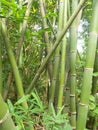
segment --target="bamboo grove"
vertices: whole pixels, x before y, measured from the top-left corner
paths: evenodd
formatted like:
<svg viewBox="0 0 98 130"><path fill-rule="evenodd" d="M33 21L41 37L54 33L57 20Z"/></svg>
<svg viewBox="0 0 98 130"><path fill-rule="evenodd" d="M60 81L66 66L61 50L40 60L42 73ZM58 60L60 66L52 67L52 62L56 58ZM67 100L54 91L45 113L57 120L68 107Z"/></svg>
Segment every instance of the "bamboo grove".
<svg viewBox="0 0 98 130"><path fill-rule="evenodd" d="M9 98L14 105L20 98L20 100L26 96L32 98L32 96L36 98L35 94L33 92L37 91L39 95L41 95L43 102L49 107L45 110L53 116L53 111L55 111L55 115L66 114L66 118L67 122L70 126L70 130L97 130L98 128L98 65L98 19L97 15L98 9L98 0L34 0L30 0L26 1L22 0L1 0L0 3L0 130L16 130L17 122L11 114L7 102ZM32 119L32 116L28 112L31 107L31 111L34 111L34 106L30 107L30 104L26 98L20 103L23 109L27 114L28 118ZM36 130L34 123L26 123L22 120L22 124L25 130L25 124L29 130ZM55 127L44 127L42 121L36 125L43 126L45 130L55 130ZM58 126L58 129L66 130L66 122L62 122L60 129ZM81 47L81 41L83 46L82 53L78 48L78 46ZM42 120L42 117L38 113L33 116L38 115Z"/></svg>

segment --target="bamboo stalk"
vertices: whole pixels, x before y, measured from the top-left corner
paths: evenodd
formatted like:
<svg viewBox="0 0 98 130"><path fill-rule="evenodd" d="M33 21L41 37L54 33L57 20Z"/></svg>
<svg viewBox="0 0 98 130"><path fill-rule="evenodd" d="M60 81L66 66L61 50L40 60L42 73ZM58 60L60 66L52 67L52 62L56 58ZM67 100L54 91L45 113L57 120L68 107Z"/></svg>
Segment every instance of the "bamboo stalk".
<svg viewBox="0 0 98 130"><path fill-rule="evenodd" d="M93 127L93 130L97 130L98 128L98 116L96 115L95 115ZM95 96L96 106L98 103L98 93L97 92Z"/></svg>
<svg viewBox="0 0 98 130"><path fill-rule="evenodd" d="M39 0L40 8L41 15L42 17L42 21L43 29L47 29L48 27L47 22L45 9L43 0ZM45 31L44 33L44 37L46 44L46 48L47 54L50 52L51 48L51 43L49 42L49 38L48 31ZM51 82L52 76L52 59L50 59L47 65L48 72L50 80Z"/></svg>
<svg viewBox="0 0 98 130"><path fill-rule="evenodd" d="M72 23L73 21L76 17L83 6L85 2L85 0L82 0L79 4L77 8L72 15L66 24L66 25L60 34L55 42L55 43L49 54L48 54L43 63L40 67L35 76L31 82L26 92L27 93L29 93L32 89L33 88L35 83L44 69L45 66L52 55L53 54L60 43L63 37Z"/></svg>
<svg viewBox="0 0 98 130"><path fill-rule="evenodd" d="M17 48L16 55L16 60L18 64L19 68L21 66L21 62L22 52L23 54L22 49L23 42L25 31L27 26L28 18L30 14L30 11L33 0L29 0L27 6L27 10L26 10L23 23L20 23L20 29L19 27L20 32L20 36L19 41ZM13 76L10 77L10 75L13 75L9 73L8 79L7 83L8 82L10 85L13 79ZM23 2L23 0L19 0L19 4L20 8L22 8ZM5 96L6 99L7 94L8 93L4 94ZM9 88L8 84L7 85ZM10 78L10 82L9 80Z"/></svg>
<svg viewBox="0 0 98 130"><path fill-rule="evenodd" d="M59 79L60 79L59 83L60 81L59 85L58 100L57 107L58 111L62 106L63 102L63 93L65 85L65 70L66 56L66 46L67 44L66 35L65 35L62 42L61 47L61 54L60 69L60 74ZM67 21L67 0L64 0L64 4L63 8L64 12L62 22L63 20L63 26L65 26Z"/></svg>
<svg viewBox="0 0 98 130"><path fill-rule="evenodd" d="M78 38L77 33L78 29L77 25L78 27L77 21L77 17L72 24L70 28L70 112L71 116L70 119L71 127L72 125L73 129L76 129L76 99L75 95L76 91L76 68L75 70L76 62L77 47L77 36ZM73 13L76 7L77 9L78 1L78 0L72 0L72 11Z"/></svg>
<svg viewBox="0 0 98 130"><path fill-rule="evenodd" d="M7 29L5 23L5 19L3 19L2 22L2 33L6 47L8 55L12 68L12 69L14 76L17 89L18 95L19 97L23 97L24 95L23 87L20 75L18 69L14 55L10 46L9 41L7 34ZM27 109L28 107L27 103L25 102L22 103L23 107Z"/></svg>
<svg viewBox="0 0 98 130"><path fill-rule="evenodd" d="M98 76L94 76L93 79L93 84L92 93L94 96L97 92L98 88ZM97 46L95 59L94 68L94 72L98 72L98 39L97 42Z"/></svg>
<svg viewBox="0 0 98 130"><path fill-rule="evenodd" d="M78 112L77 123L77 125L76 129L79 130L84 130L86 125L87 115L88 111L89 97L91 92L92 84L93 66L94 68L95 53L96 51L98 31L98 19L97 15L98 9L98 0L94 0L93 3L93 10L91 22L91 25L89 37L88 45L86 57L86 63L84 71L83 80L83 85L82 87L80 100Z"/></svg>
<svg viewBox="0 0 98 130"><path fill-rule="evenodd" d="M93 81L92 86L92 95L95 96L96 102L96 106L98 103L98 92L97 94L98 86L98 76L93 76L93 78L92 83ZM98 38L97 41L97 46L95 59L94 68L94 72L92 73L94 73L98 72ZM97 124L98 118L96 115L95 117L91 117L90 120L94 119L92 120L94 120L92 124L93 128L93 130L96 130L97 128Z"/></svg>
<svg viewBox="0 0 98 130"><path fill-rule="evenodd" d="M2 19L2 33L4 40L6 48L10 62L12 69L15 81L18 94L19 99L20 98L24 96L25 95L24 92L22 82L18 69L15 58L13 52L9 43L9 39L7 35L7 28L5 23L5 19ZM26 101L22 102L22 104L23 108L24 106L24 109L28 109L28 105ZM30 130L34 130L33 125L30 125Z"/></svg>
<svg viewBox="0 0 98 130"><path fill-rule="evenodd" d="M70 103L70 84L69 86L70 82L69 78L70 80L69 75L70 68L69 63L70 56L69 47L69 39L68 42L66 52L66 60L65 73L66 73L65 78L65 87L64 98L65 96L64 101L65 106L64 111L67 113L69 113Z"/></svg>
<svg viewBox="0 0 98 130"><path fill-rule="evenodd" d="M23 43L24 36L27 25L29 14L30 16L30 10L32 6L33 0L28 0L27 9L25 14L24 19L21 30L21 34L19 40L18 46L17 46L16 59L18 63L19 61L20 55Z"/></svg>
<svg viewBox="0 0 98 130"><path fill-rule="evenodd" d="M0 93L0 130L16 130L16 128L12 120L7 106L5 102L4 102L2 97Z"/></svg>
<svg viewBox="0 0 98 130"><path fill-rule="evenodd" d="M49 106L51 106L51 102L52 103L56 102L57 98L56 100L57 94L57 92L55 90L57 89L58 90L57 86L58 88L58 81L59 77L58 79L59 74L58 76L59 71L59 67L60 57L60 46L58 46L56 50L54 55L54 59L52 60L54 60L53 69L53 73L52 82L50 87L49 98ZM59 3L59 13L58 26L57 37L58 37L62 30L63 24L63 10L64 6L63 8L64 4L64 0L60 0Z"/></svg>
<svg viewBox="0 0 98 130"><path fill-rule="evenodd" d="M0 21L0 40L1 38L0 45L0 92L2 95L2 43L1 30L1 18Z"/></svg>

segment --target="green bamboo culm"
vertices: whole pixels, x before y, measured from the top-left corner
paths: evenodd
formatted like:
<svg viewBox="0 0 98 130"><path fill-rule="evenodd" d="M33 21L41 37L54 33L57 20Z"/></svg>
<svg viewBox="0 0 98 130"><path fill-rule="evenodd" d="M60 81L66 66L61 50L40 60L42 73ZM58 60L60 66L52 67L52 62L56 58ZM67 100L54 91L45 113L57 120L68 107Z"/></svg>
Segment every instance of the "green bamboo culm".
<svg viewBox="0 0 98 130"><path fill-rule="evenodd" d="M92 93L95 97L96 92L97 94L98 86L98 77L96 76L94 76L93 79L93 84ZM95 59L94 68L94 73L98 72L98 38L97 41L97 46Z"/></svg>
<svg viewBox="0 0 98 130"><path fill-rule="evenodd" d="M93 79L92 87L93 85L92 90L92 95L95 96L95 97L96 101L95 99L96 103L97 106L98 102L98 92L97 94L98 88L98 76L94 76ZM94 68L94 73L96 73L97 72L98 74L98 38L97 41L97 46L95 59ZM96 116L94 117L92 117L91 120L94 120L92 126L93 126L93 130L97 130L98 117Z"/></svg>
<svg viewBox="0 0 98 130"><path fill-rule="evenodd" d="M84 130L86 126L87 116L88 111L89 99L91 91L92 83L93 68L94 66L95 55L97 43L98 31L98 19L97 14L98 16L97 12L98 14L98 0L94 0L93 3L93 9L91 22L91 26L90 31L88 44L86 58L86 63L84 71L83 81L83 85L82 87L80 100L78 112L77 122L77 126L76 129L79 130Z"/></svg>
<svg viewBox="0 0 98 130"><path fill-rule="evenodd" d="M20 65L21 67L21 57L23 44L24 36L26 29L28 21L28 16L29 18L31 8L32 6L33 0L28 0L27 5L27 7L24 18L22 25L20 28L21 34L19 40L19 42L17 48L16 56L16 60L19 66ZM21 1L19 1L20 7L20 9L22 5L21 5L23 1L19 0Z"/></svg>
<svg viewBox="0 0 98 130"><path fill-rule="evenodd" d="M98 116L96 115L94 119L93 128L93 130L97 130L98 128ZM98 104L98 93L96 93L95 98L96 104Z"/></svg>
<svg viewBox="0 0 98 130"><path fill-rule="evenodd" d="M60 46L58 46L55 52L54 56L53 60L54 58L53 62L54 60L53 67L53 73L52 82L50 87L49 98L49 106L51 110L51 103L54 103L54 99L56 103L57 98L56 100L57 94L56 90L58 90L57 86L58 88L58 78L59 74L58 76L59 71L59 67L60 57ZM58 28L57 37L58 37L62 30L63 24L63 10L64 6L63 8L64 4L64 0L60 0L59 3L59 15L58 24Z"/></svg>
<svg viewBox="0 0 98 130"><path fill-rule="evenodd" d="M58 110L62 107L63 101L63 94L65 93L63 93L65 85L65 70L66 56L66 48L67 42L66 35L65 35L62 41L61 46L61 54L60 67L59 82L60 82L59 85L58 100L57 104L57 108ZM64 0L63 13L63 20L62 18L63 24L63 28L66 24L67 20L67 0Z"/></svg>
<svg viewBox="0 0 98 130"><path fill-rule="evenodd" d="M0 130L16 130L16 128L11 118L7 105L3 100L2 96L1 95L0 93Z"/></svg>
<svg viewBox="0 0 98 130"><path fill-rule="evenodd" d="M0 42L0 92L2 95L2 40ZM0 39L2 39L1 35L1 18L0 21Z"/></svg>
<svg viewBox="0 0 98 130"><path fill-rule="evenodd" d="M42 17L42 21L43 29L47 29L48 27L46 16L45 6L44 3L45 5L44 0L39 0L40 8L41 15ZM50 52L52 45L53 44L49 42L49 36L48 31L45 31L44 34L44 40L46 44L46 48L47 54ZM49 78L51 82L52 76L52 60L51 58L48 62L47 67Z"/></svg>
<svg viewBox="0 0 98 130"><path fill-rule="evenodd" d="M72 24L70 28L70 78L69 76L70 80L70 85L69 83L70 87L70 110L71 116L70 120L71 126L74 128L72 129L76 129L76 99L75 95L76 91L76 68L75 70L76 62L77 47L77 39L78 35L77 37L78 33L77 35L78 30L78 26L77 21L78 23L77 17ZM72 0L72 11L73 13L76 7L77 9L78 1L78 0Z"/></svg>
<svg viewBox="0 0 98 130"><path fill-rule="evenodd" d="M21 79L18 69L14 55L10 46L9 40L7 34L7 30L5 22L5 18L3 21L2 19L2 33L3 37L6 47L6 48L10 62L11 66L12 66L12 70L14 75L16 86L19 98L24 96L24 93ZM26 101L22 103L23 107L27 109L28 107L27 103L26 102Z"/></svg>

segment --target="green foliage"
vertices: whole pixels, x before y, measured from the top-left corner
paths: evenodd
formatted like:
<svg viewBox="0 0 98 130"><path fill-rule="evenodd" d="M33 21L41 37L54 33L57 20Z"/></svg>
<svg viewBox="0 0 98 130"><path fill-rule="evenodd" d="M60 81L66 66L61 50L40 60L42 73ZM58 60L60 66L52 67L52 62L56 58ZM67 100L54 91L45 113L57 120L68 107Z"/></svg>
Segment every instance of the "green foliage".
<svg viewBox="0 0 98 130"><path fill-rule="evenodd" d="M32 7L30 11L30 17L25 17L25 13L27 8L27 3L23 2L21 6L20 5L19 0L1 0L0 3L0 19L2 18L6 18L6 24L8 31L9 44L10 44L13 51L16 57L17 48L21 34L20 30L24 20L28 20L28 22L26 30L24 35L23 42L21 58L21 65L18 66L21 77L23 82L24 90L25 92L35 75L40 66L43 64L44 59L47 54L46 49L47 51L44 34L46 31L49 35L49 45L52 41L54 44L58 27L57 28L58 20L58 15L59 5L58 7L59 2L55 0L44 0L44 4L46 13L45 16L47 23L47 28L43 29L42 23L42 19L40 10L39 5L39 1L35 0L33 2ZM62 107L57 114L53 106L51 106L51 108L52 112L50 114L48 111L47 99L46 98L48 90L47 89L48 83L52 84L47 73L47 66L45 67L45 71L40 76L35 84L34 84L37 89L37 91L33 91L30 95L26 95L21 98L17 101L17 92L15 88L15 82L12 75L12 79L10 81L10 84L6 84L9 83L9 81L8 76L9 78L9 74L12 70L12 69L9 62L5 48L3 38L2 40L1 39L2 43L3 43L2 48L3 76L3 83L4 87L2 87L8 90L7 96L8 100L7 101L9 108L11 114L13 119L17 126L17 130L29 130L28 126L33 124L36 129L37 126L45 128L47 130L72 130L71 126L70 126L68 114L64 113L63 112L64 107ZM76 81L77 85L76 92L77 104L80 99L81 90L83 83L83 76L86 57L87 46L89 34L89 30L90 20L92 16L91 14L92 10L92 0L88 0L85 5L84 8L82 17L80 23L82 27L82 32L80 28L79 32L79 36L78 38L81 42L82 40L83 48L83 53L80 53L81 57L80 59L77 59L76 68ZM89 99L89 110L88 119L92 118L98 117L98 103L96 97L95 97L91 95ZM20 105L25 101L27 101L29 106L27 110L26 110ZM94 72L92 76L98 78L98 72ZM70 6L72 6L72 0L70 0ZM67 36L68 40L69 41L70 41L69 36ZM55 61L53 57L52 62L54 62ZM38 96L41 95L42 99ZM60 52L60 56L61 54L63 52ZM5 93L7 92L4 89Z"/></svg>
<svg viewBox="0 0 98 130"><path fill-rule="evenodd" d="M98 72L94 72L93 75L94 77L98 77Z"/></svg>
<svg viewBox="0 0 98 130"><path fill-rule="evenodd" d="M59 110L57 114L56 113L54 108L52 104L51 107L52 112L47 114L48 113L44 113L43 115L43 119L44 123L43 123L45 126L46 130L61 130L65 129L68 130L72 130L72 129L68 122L67 117L69 115L65 114L62 114L62 111L64 107L63 107Z"/></svg>
<svg viewBox="0 0 98 130"><path fill-rule="evenodd" d="M71 126L70 126L68 121L67 119L68 115L66 114L62 114L62 111L64 107L63 107L59 110L57 114L56 113L53 106L51 106L52 108L52 113L48 113L48 110L46 105L44 105L37 92L36 90L34 93L33 91L31 95L27 95L21 98L13 105L11 101L9 100L7 101L10 112L17 125L17 129L19 130L24 129L22 130L27 130L27 126L30 124L32 124L36 127L37 123L38 124L42 126L47 130L61 130L65 129L68 130L72 130ZM29 104L29 106L28 110L23 109L23 106L22 108L21 103L25 101L26 100L27 100Z"/></svg>
<svg viewBox="0 0 98 130"><path fill-rule="evenodd" d="M95 97L91 95L90 96L90 97L89 101L90 99L89 108L89 116L91 117L95 117L93 118L98 117L98 105L96 97Z"/></svg>

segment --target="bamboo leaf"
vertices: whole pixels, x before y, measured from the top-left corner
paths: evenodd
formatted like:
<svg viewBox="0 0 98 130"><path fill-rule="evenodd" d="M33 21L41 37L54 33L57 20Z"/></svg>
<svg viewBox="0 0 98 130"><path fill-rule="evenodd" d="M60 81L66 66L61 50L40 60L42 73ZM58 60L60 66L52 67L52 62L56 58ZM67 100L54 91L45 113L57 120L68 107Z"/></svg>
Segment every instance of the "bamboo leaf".
<svg viewBox="0 0 98 130"><path fill-rule="evenodd" d="M16 4L13 2L9 2L5 0L2 0L2 3L7 6L12 7L10 6L15 7L16 7Z"/></svg>
<svg viewBox="0 0 98 130"><path fill-rule="evenodd" d="M64 106L63 106L59 109L61 110L58 110L57 116L61 115L61 113L63 110Z"/></svg>
<svg viewBox="0 0 98 130"><path fill-rule="evenodd" d="M98 108L94 110L94 112L97 116L98 115Z"/></svg>
<svg viewBox="0 0 98 130"><path fill-rule="evenodd" d="M9 109L12 114L14 114L14 107L11 101L8 99L7 102Z"/></svg>
<svg viewBox="0 0 98 130"><path fill-rule="evenodd" d="M92 110L94 110L96 106L95 104L91 102L89 105L89 109Z"/></svg>
<svg viewBox="0 0 98 130"><path fill-rule="evenodd" d="M95 102L95 97L91 95L90 96L89 100L93 102Z"/></svg>
<svg viewBox="0 0 98 130"><path fill-rule="evenodd" d="M42 103L36 91L36 95L33 91L32 94L32 95L36 101L40 108L41 107L42 109Z"/></svg>
<svg viewBox="0 0 98 130"><path fill-rule="evenodd" d="M98 72L94 72L93 75L95 77L97 77L98 76Z"/></svg>
<svg viewBox="0 0 98 130"><path fill-rule="evenodd" d="M16 105L18 105L22 103L27 100L30 96L31 95L28 95L24 96L18 100L15 104Z"/></svg>

